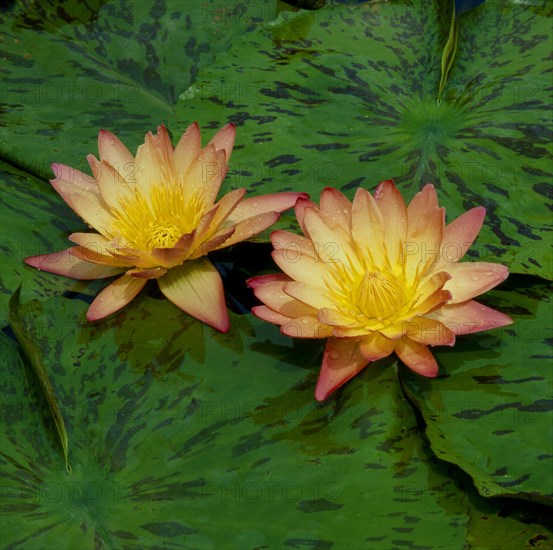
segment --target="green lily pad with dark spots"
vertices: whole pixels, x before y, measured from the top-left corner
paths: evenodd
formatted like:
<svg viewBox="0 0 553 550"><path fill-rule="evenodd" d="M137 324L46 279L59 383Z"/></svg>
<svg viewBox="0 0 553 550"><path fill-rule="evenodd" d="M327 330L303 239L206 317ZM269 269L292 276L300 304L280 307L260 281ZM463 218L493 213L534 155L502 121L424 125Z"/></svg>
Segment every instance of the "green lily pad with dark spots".
<svg viewBox="0 0 553 550"><path fill-rule="evenodd" d="M485 503L470 486L461 487L447 464L436 459L422 439L410 404L403 398L396 371L389 362L369 370L363 380L353 381L337 399L323 405L312 399L316 370L309 366L320 361L321 342L300 347L251 316L232 316L233 334L220 335L181 314L171 303L143 296L130 305L122 316L93 325L85 321L85 303L61 298L23 303L13 314L23 317L50 362L50 377L67 425L72 473L68 473L49 418L43 414L33 375L17 354L17 345L3 334L3 368L2 519L3 545L12 548L44 547L155 548L169 541L192 548L297 547L313 546L390 548L415 544L419 547L461 547L473 528L470 519L486 513L496 525L503 525L499 506ZM529 526L515 519L506 526L513 536L524 528L527 537L549 537L548 522L540 511ZM60 340L56 322L61 314L66 320L65 337Z"/></svg>
<svg viewBox="0 0 553 550"><path fill-rule="evenodd" d="M383 178L394 177L409 199L427 178L434 180L451 217L480 202L488 208L488 221L475 252L506 262L515 270L550 276L546 246L551 147L545 142L547 78L542 37L549 16L538 4L486 3L462 40L441 111L434 104L442 42L449 24L437 3L341 2L311 13L298 12L280 2L155 1L15 2L3 15L2 158L8 161L2 179L2 362L1 523L2 545L8 548L157 548L168 545L196 548L433 548L490 547L511 542L518 547L549 549L553 535L543 506L516 499L482 498L462 470L437 458L426 441L423 424L403 396L392 360L373 365L322 406L312 399L323 342L292 341L250 315L232 315L229 335L217 334L189 318L148 286L137 300L112 318L93 325L85 321L86 306L106 281L80 282L32 269L21 262L24 256L67 248L67 234L87 229L48 185L51 161L86 169L85 155L95 152L99 128L111 129L133 150L159 122L168 122L175 144L179 134L194 119L204 128L204 141L230 119L240 127L225 188L248 187L253 194L289 189L310 191L315 198L325 184L342 188L351 198L356 186L372 187ZM18 312L40 351L67 427L72 474L66 473L62 448L36 378L7 324L7 298L23 282ZM536 375L502 384L496 376L515 343L501 349L504 335L460 338L454 353L487 358L473 382L485 386L542 388ZM249 263L230 269L240 254L213 255L225 277L229 302L239 309L246 302L244 280L267 266L254 244ZM511 484L503 493L525 498L548 456L541 451L539 464L522 471L491 456L494 478ZM544 406L538 391L530 404L510 394L492 405L502 414L518 399L521 414L536 414L523 407ZM513 438L517 424L504 422L492 437ZM516 300L519 294L509 287L493 296ZM508 312L526 317L535 311L516 307ZM549 323L540 306L540 331ZM297 227L288 216L283 225ZM528 359L520 349L513 357Z"/></svg>
<svg viewBox="0 0 553 550"><path fill-rule="evenodd" d="M106 282L78 281L29 268L23 261L28 256L55 252L69 247L71 243L66 239L69 234L83 229L83 223L59 197L50 185L19 169L0 161L0 210L1 214L0 237L2 276L0 283L0 317L3 327L8 321L8 302L11 295L21 285L21 296L23 301L33 298L44 298L67 293L87 292L92 295Z"/></svg>
<svg viewBox="0 0 553 550"><path fill-rule="evenodd" d="M501 290L495 290L486 298L486 303L511 315L515 321L514 325L482 334L460 337L454 349L437 348L435 352L442 372L434 381L404 372L406 388L409 396L420 410L427 424L426 432L437 456L458 465L471 475L483 496L512 496L553 505L553 385L551 343L551 321L553 312L550 284L535 282L523 284L520 277L515 277Z"/></svg>
<svg viewBox="0 0 553 550"><path fill-rule="evenodd" d="M212 62L216 54L231 45L233 33L241 34L249 31L255 14L241 3L222 3L193 0L184 4L177 0L157 0L153 2L91 0L85 3L72 0L50 0L46 2L17 3L3 16L1 45L3 62L2 88L3 102L7 104L1 132L3 159L44 179L52 178L50 164L58 162L88 171L86 154L95 153L98 131L102 128L112 131L134 151L142 143L145 134L173 116L175 104L181 94L186 94L201 65ZM274 13L274 7L269 5L267 15Z"/></svg>
<svg viewBox="0 0 553 550"><path fill-rule="evenodd" d="M506 262L513 271L553 278L553 261L551 253L552 209L551 57L550 42L551 14L547 7L531 9L513 2L487 3L463 15L456 60L450 72L440 105L436 101L444 24L449 29L447 2L331 5L314 12L282 13L277 19L240 38L213 62L199 71L193 93L178 102L173 127L182 129L190 118L199 117L215 129L223 117L239 125L236 151L226 187L246 186L260 193L284 189L308 191L316 198L325 184L342 189L351 199L357 186L372 188L383 179L393 178L409 200L426 182L433 182L450 219L479 204L487 208L485 225L471 254L485 260Z"/></svg>

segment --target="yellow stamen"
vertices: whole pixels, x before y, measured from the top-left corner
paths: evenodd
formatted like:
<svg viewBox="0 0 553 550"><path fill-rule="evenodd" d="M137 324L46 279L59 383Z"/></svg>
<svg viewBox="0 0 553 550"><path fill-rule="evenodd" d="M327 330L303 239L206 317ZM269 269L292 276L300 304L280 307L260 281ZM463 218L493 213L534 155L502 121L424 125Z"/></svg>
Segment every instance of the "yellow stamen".
<svg viewBox="0 0 553 550"><path fill-rule="evenodd" d="M143 195L136 189L132 198L121 201L121 208L114 210L113 215L114 224L111 229L114 238L119 237L140 250L149 252L155 248L169 248L174 246L181 236L192 231L198 224L205 210L205 206L201 196L194 196L186 201L183 185L177 181L162 182L152 187L149 195Z"/></svg>
<svg viewBox="0 0 553 550"><path fill-rule="evenodd" d="M368 272L364 276L356 292L356 301L362 313L369 318L374 319L382 320L397 314L404 304L406 296L402 286L396 278L382 273L372 272Z"/></svg>

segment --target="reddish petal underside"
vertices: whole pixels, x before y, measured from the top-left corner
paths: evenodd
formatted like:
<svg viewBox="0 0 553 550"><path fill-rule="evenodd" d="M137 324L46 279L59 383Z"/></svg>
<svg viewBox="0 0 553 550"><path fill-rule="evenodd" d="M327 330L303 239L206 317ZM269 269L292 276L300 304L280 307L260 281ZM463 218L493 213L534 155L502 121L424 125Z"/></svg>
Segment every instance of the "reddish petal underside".
<svg viewBox="0 0 553 550"><path fill-rule="evenodd" d="M123 174L129 169L128 164L134 164L135 159L126 147L115 135L108 131L102 129L99 133L98 138L98 147L100 160L108 163L112 166L119 172Z"/></svg>
<svg viewBox="0 0 553 550"><path fill-rule="evenodd" d="M444 324L457 335L466 334L491 330L512 324L513 320L505 314L472 300L464 303L445 306L433 312L430 316Z"/></svg>
<svg viewBox="0 0 553 550"><path fill-rule="evenodd" d="M438 366L434 357L426 345L412 340L405 336L396 342L395 351L398 356L405 365L415 372L426 377L436 377L438 373Z"/></svg>
<svg viewBox="0 0 553 550"><path fill-rule="evenodd" d="M291 321L291 319L279 313L264 305L254 306L251 311L257 317L262 320L278 325L282 325Z"/></svg>
<svg viewBox="0 0 553 550"><path fill-rule="evenodd" d="M199 127L197 123L192 123L187 129L182 136L175 148L173 156L176 174L179 179L183 178L193 160L194 160L201 150L201 136Z"/></svg>
<svg viewBox="0 0 553 550"><path fill-rule="evenodd" d="M322 365L315 391L315 397L318 401L322 401L366 367L368 362L363 356L360 351L360 345L358 340L335 338L328 338L324 353Z"/></svg>
<svg viewBox="0 0 553 550"><path fill-rule="evenodd" d="M444 345L453 346L455 342L455 333L445 325L434 318L426 317L416 317L409 321L404 323L405 332L405 336L419 343L427 345Z"/></svg>
<svg viewBox="0 0 553 550"><path fill-rule="evenodd" d="M507 266L499 264L480 262L463 262L461 263L455 263L444 266L444 270L448 272L451 276L450 280L446 282L443 288L451 292L452 297L449 303L452 304L464 302L482 294L493 288L505 280L509 274Z"/></svg>
<svg viewBox="0 0 553 550"><path fill-rule="evenodd" d="M379 184L374 194L375 199L381 211L385 229L384 234L384 239L391 263L394 264L400 261L404 252L403 245L406 239L407 227L407 211L403 197L392 180L385 180Z"/></svg>
<svg viewBox="0 0 553 550"><path fill-rule="evenodd" d="M375 332L360 341L360 352L367 361L372 362L388 356L394 351L395 342L383 336L379 333Z"/></svg>
<svg viewBox="0 0 553 550"><path fill-rule="evenodd" d="M275 223L278 219L280 215L278 212L267 212L239 222L235 226L235 230L231 236L221 244L215 247L214 249L221 249L250 238L255 235L263 231Z"/></svg>
<svg viewBox="0 0 553 550"><path fill-rule="evenodd" d="M341 192L334 188L327 187L321 192L320 201L320 209L345 230L350 231L351 229L351 220L352 204Z"/></svg>
<svg viewBox="0 0 553 550"><path fill-rule="evenodd" d="M90 321L95 321L105 317L119 310L129 303L140 291L148 281L145 279L131 277L125 274L100 292L92 303L87 313L87 319Z"/></svg>
<svg viewBox="0 0 553 550"><path fill-rule="evenodd" d="M54 163L50 166L56 177L55 179L60 179L77 186L86 188L97 192L96 180L91 176L71 167L58 163Z"/></svg>
<svg viewBox="0 0 553 550"><path fill-rule="evenodd" d="M283 255L291 262L299 261L302 255L306 255L315 260L316 255L315 248L312 241L307 238L297 234L282 230L276 230L271 233L270 239L275 250L281 250Z"/></svg>
<svg viewBox="0 0 553 550"><path fill-rule="evenodd" d="M442 267L445 264L458 262L465 254L476 238L482 226L485 217L486 211L484 207L480 206L466 212L454 220L445 227L443 237L439 262Z"/></svg>
<svg viewBox="0 0 553 550"><path fill-rule="evenodd" d="M230 216L230 220L234 223L241 221L266 212L282 212L291 208L296 204L298 200L305 200L310 196L305 193L291 192L282 192L280 193L268 194L246 198L239 203Z"/></svg>
<svg viewBox="0 0 553 550"><path fill-rule="evenodd" d="M123 268L92 262L81 258L75 251L80 247L71 247L71 248L49 254L41 255L30 257L24 259L25 263L40 270L41 270L75 279L88 280L111 277L123 273Z"/></svg>
<svg viewBox="0 0 553 550"><path fill-rule="evenodd" d="M318 321L315 315L305 315L305 316L293 318L281 326L281 333L294 338L320 339L329 337L333 332L333 328L323 324Z"/></svg>
<svg viewBox="0 0 553 550"><path fill-rule="evenodd" d="M202 258L186 262L180 266L171 269L162 277L158 281L160 289L168 299L188 314L222 332L226 333L229 328L229 321L222 282L219 272L207 258Z"/></svg>
<svg viewBox="0 0 553 550"><path fill-rule="evenodd" d="M215 134L211 140L208 145L213 145L216 150L225 150L226 162L228 163L234 146L236 131L235 125L233 123L229 123L222 128Z"/></svg>

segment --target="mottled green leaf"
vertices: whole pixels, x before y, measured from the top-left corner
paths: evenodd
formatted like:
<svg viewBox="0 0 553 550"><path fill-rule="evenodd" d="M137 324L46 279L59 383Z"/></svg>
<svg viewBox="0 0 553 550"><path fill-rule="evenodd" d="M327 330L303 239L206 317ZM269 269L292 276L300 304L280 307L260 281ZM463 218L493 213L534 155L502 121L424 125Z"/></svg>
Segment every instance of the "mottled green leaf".
<svg viewBox="0 0 553 550"><path fill-rule="evenodd" d="M421 548L462 548L477 516L485 513L497 526L504 526L498 505L483 503L469 487L461 488L450 468L432 455L420 435L411 407L403 397L396 370L384 362L367 373L363 380L354 381L337 399L324 405L314 402L313 389L321 353L321 342L296 344L251 316L232 316L234 331L225 337L191 320L167 301L143 296L116 318L93 325L85 321L85 303L60 298L22 305L32 311L40 308L42 316L29 315L26 327L43 336L45 354L52 359L51 379L66 418L71 445L72 474L67 473L33 402L32 379L27 380L20 362L4 361L2 378L6 397L2 449L2 544L11 548L59 546L113 548L155 548L167 543L194 548L235 548L268 546L278 548L387 548L409 546ZM530 536L550 537L543 515L536 515L529 526L514 520L505 527L511 534L526 527ZM60 338L59 316L65 319L64 338Z"/></svg>
<svg viewBox="0 0 553 550"><path fill-rule="evenodd" d="M380 180L394 178L409 199L428 181L436 184L441 203L447 207L449 216L456 216L472 206L483 205L487 208L486 224L473 254L483 259L508 263L514 271L553 277L551 246L551 179L553 162L551 132L550 16L546 7L530 9L512 2L487 3L465 14L459 37L459 51L440 105L436 104L443 33L447 3L416 2L407 4L383 3L355 6L333 5L314 12L281 13L277 19L236 40L231 49L218 55L214 62L199 71L194 93L180 100L172 127L182 130L191 118L198 118L215 129L225 117L239 125L236 149L226 187L246 186L259 193L284 189L305 190L317 198L325 184L340 188L351 198L357 186L374 187Z"/></svg>
<svg viewBox="0 0 553 550"><path fill-rule="evenodd" d="M71 0L49 0L45 2L17 2L3 18L1 46L3 59L2 98L7 105L1 132L3 158L42 178L51 179L50 163L57 162L87 170L86 155L96 151L96 139L100 128L112 130L133 150L142 142L146 132L172 117L178 97L186 94L201 65L212 61L215 54L231 46L233 33L248 32L255 18L255 11L242 2L214 2L194 0L183 3L178 0L135 1L129 0L75 2ZM263 14L274 14L274 6L267 6Z"/></svg>
<svg viewBox="0 0 553 550"><path fill-rule="evenodd" d="M247 186L253 192L308 189L316 198L325 184L341 187L350 197L358 185L371 187L382 179L394 176L409 198L427 178L434 180L451 216L483 201L490 215L476 252L508 263L516 270L550 276L547 243L550 163L547 56L548 6L487 2L464 35L440 111L435 104L439 60L449 21L439 3L398 2L330 3L320 12L298 12L280 2L157 1L14 2L3 18L2 155L7 161L2 182L2 318L5 326L7 297L23 282L22 303L27 335L40 335L42 355L66 422L73 472L67 473L46 402L29 364L15 341L2 333L1 544L8 548L257 548L496 548L547 548L551 543L550 523L542 507L517 499L483 499L460 469L435 457L425 439L424 426L402 394L392 360L379 363L346 386L326 405L316 404L313 395L323 342L293 342L249 315L231 315L231 333L222 336L192 320L148 285L134 303L104 322L88 324L84 315L92 296L107 282L78 282L23 266L23 256L64 249L68 233L86 228L47 184L51 161L86 169L85 154L95 153L98 128L114 130L133 150L160 121L168 123L175 139L193 119L203 126L206 138L230 119L240 127L226 188ZM213 255L224 274L230 304L243 311L244 279L267 266L266 258L251 244L251 254ZM453 352L471 356L486 346L490 370L499 368L505 356L478 336L461 340ZM504 336L496 335L492 346L499 346ZM539 463L532 475L544 477Z"/></svg>
<svg viewBox="0 0 553 550"><path fill-rule="evenodd" d="M20 302L20 286L10 299L10 325L14 332L26 355L40 384L41 389L50 409L50 413L55 424L63 452L67 471L70 472L71 468L69 462L69 442L63 416L49 378L48 366L43 363L47 355L43 355L43 347L45 343L41 335L28 328L27 325L34 315L41 314L39 302L33 303L38 306L38 312L36 308L32 311L27 310L23 314Z"/></svg>
<svg viewBox="0 0 553 550"><path fill-rule="evenodd" d="M483 496L514 496L549 504L553 503L553 380L551 347L553 308L550 284L533 282L529 283L513 277L503 289L492 291L485 303L513 316L514 325L482 334L459 337L454 349L435 348L441 370L438 378L430 380L404 372L408 394L422 413L427 425L426 433L437 456L458 465L470 474Z"/></svg>
<svg viewBox="0 0 553 550"><path fill-rule="evenodd" d="M67 248L71 243L66 239L69 234L83 229L84 224L59 197L50 185L0 160L0 243L2 276L0 282L0 319L3 327L8 321L8 301L13 292L22 284L21 294L23 302L34 297L45 297L74 292L87 292L93 294L105 283L84 282L57 276L30 268L23 263L23 259L29 256L54 252Z"/></svg>

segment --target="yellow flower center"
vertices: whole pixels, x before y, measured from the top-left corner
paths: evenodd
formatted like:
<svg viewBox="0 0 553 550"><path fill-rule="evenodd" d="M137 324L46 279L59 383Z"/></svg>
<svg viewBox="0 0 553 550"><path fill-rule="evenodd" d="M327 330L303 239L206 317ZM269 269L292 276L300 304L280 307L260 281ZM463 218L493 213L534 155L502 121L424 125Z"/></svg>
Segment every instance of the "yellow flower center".
<svg viewBox="0 0 553 550"><path fill-rule="evenodd" d="M356 291L355 302L358 306L362 314L371 319L375 319L382 320L392 316L400 310L405 301L405 294L403 289L396 278L382 273L372 272L367 272L362 279Z"/></svg>
<svg viewBox="0 0 553 550"><path fill-rule="evenodd" d="M182 235L182 231L174 224L165 224L153 229L150 234L150 237L147 242L147 246L149 249L158 248L169 248L175 245L175 244Z"/></svg>
<svg viewBox="0 0 553 550"><path fill-rule="evenodd" d="M129 245L135 247L139 250L149 252L155 248L172 248L182 235L189 233L197 227L205 208L202 198L196 195L187 200L184 191L183 185L178 182L161 182L157 185L152 186L148 195L141 194L139 190L134 190L129 198L120 200L121 208L113 210L113 218L114 222L110 232L113 238L120 237Z"/></svg>

